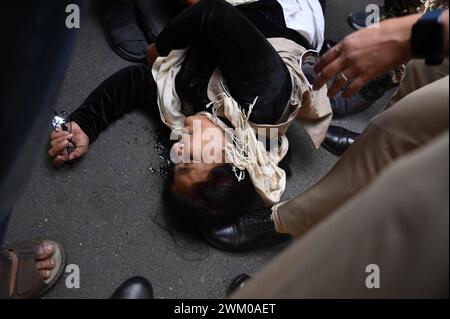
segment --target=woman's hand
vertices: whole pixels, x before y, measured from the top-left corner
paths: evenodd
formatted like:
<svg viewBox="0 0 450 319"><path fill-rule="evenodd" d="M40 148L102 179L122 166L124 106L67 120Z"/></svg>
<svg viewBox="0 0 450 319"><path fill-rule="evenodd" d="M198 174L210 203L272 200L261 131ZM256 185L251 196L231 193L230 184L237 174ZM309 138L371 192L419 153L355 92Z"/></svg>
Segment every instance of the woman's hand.
<svg viewBox="0 0 450 319"><path fill-rule="evenodd" d="M89 138L83 131L76 122L71 122L72 131L71 133L64 131L52 131L50 138L50 149L47 154L53 159L53 164L55 167L59 167L67 161L75 160L87 153L89 146ZM75 148L70 155L66 153L66 148L69 144L70 139L75 145Z"/></svg>
<svg viewBox="0 0 450 319"><path fill-rule="evenodd" d="M150 67L152 67L154 63L159 56L155 43L151 43L147 48L147 62Z"/></svg>
<svg viewBox="0 0 450 319"><path fill-rule="evenodd" d="M320 75L314 86L315 89L319 89L331 79L335 79L333 84L328 93L330 97L334 96L343 88L347 86L344 96L347 98L352 96L371 80L382 74L395 68L406 62L412 58L410 46L411 31L414 24L420 17L420 15L414 15L408 17L384 21L380 25L362 30L349 35L341 42L326 53L317 64L315 70Z"/></svg>

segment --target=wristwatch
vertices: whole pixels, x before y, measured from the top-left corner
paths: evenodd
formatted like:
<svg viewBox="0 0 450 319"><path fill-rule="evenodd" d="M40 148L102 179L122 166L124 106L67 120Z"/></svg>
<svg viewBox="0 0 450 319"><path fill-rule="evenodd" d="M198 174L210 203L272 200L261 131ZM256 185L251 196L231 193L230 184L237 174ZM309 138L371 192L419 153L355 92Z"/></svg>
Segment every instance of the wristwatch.
<svg viewBox="0 0 450 319"><path fill-rule="evenodd" d="M442 63L444 59L444 47L445 27L441 20L441 17L444 11L442 10L435 10L424 14L417 23L413 26L411 40L411 46L413 57L420 59L425 59L426 65L438 65Z"/></svg>

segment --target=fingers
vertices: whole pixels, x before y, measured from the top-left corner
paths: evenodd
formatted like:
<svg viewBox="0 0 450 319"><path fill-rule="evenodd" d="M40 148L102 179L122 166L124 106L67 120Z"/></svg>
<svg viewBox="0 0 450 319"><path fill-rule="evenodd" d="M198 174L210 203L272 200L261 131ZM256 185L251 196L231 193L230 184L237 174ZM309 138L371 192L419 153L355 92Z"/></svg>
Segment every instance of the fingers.
<svg viewBox="0 0 450 319"><path fill-rule="evenodd" d="M51 270L55 267L55 263L54 260L50 259L45 259L47 260L41 261L36 262L36 268L39 270Z"/></svg>
<svg viewBox="0 0 450 319"><path fill-rule="evenodd" d="M48 155L53 158L54 157L59 154L62 154L65 148L69 145L69 141L67 139L63 139L63 140L59 142L52 146L48 152Z"/></svg>
<svg viewBox="0 0 450 319"><path fill-rule="evenodd" d="M70 140L75 136L72 134L68 134L66 135L58 136L51 140L50 144L52 147L66 140Z"/></svg>
<svg viewBox="0 0 450 319"><path fill-rule="evenodd" d="M67 155L58 155L54 158L53 162L53 166L56 167L58 167L62 165L67 161L69 160L69 156Z"/></svg>
<svg viewBox="0 0 450 319"><path fill-rule="evenodd" d="M86 147L78 147L70 154L63 154L64 149L68 146L68 141L64 141L63 143L59 144L50 150L49 153L50 157L54 157L53 164L56 168L64 164L65 162L70 161L77 159L81 157L87 152L88 148Z"/></svg>
<svg viewBox="0 0 450 319"><path fill-rule="evenodd" d="M72 128L78 132L70 133L62 130L54 131L50 134L50 148L48 154L53 160L53 166L58 167L69 161L74 160L84 155L88 150L89 143L89 139L87 135L83 132L75 122L72 122ZM71 140L74 143L76 147L71 153L72 154L67 154L66 149Z"/></svg>
<svg viewBox="0 0 450 319"><path fill-rule="evenodd" d="M87 148L85 147L77 147L69 156L69 160L73 160L77 159L81 157L87 152Z"/></svg>
<svg viewBox="0 0 450 319"><path fill-rule="evenodd" d="M39 272L41 276L44 280L46 280L50 277L51 273L51 271L49 270L40 270Z"/></svg>
<svg viewBox="0 0 450 319"><path fill-rule="evenodd" d="M333 97L337 95L341 89L342 89L348 85L352 79L353 78L353 74L352 69L348 68L343 71L344 72L338 72L340 73L336 76L334 81L332 85L329 89L328 91L328 95L329 97Z"/></svg>
<svg viewBox="0 0 450 319"><path fill-rule="evenodd" d="M361 77L358 77L348 86L343 95L343 98L349 98L351 97L361 90L368 82L369 81Z"/></svg>
<svg viewBox="0 0 450 319"><path fill-rule="evenodd" d="M342 70L346 68L345 59L342 55L340 55L334 60L330 63L325 66L319 74L319 77L315 84L314 88L317 90L319 89L329 81L337 76Z"/></svg>
<svg viewBox="0 0 450 319"><path fill-rule="evenodd" d="M332 48L326 53L324 54L318 62L315 67L315 71L318 73L321 73L325 67L335 60L341 55L342 49L342 43L338 43L337 45Z"/></svg>
<svg viewBox="0 0 450 319"><path fill-rule="evenodd" d="M66 131L61 130L55 131L53 130L51 134L50 135L50 140L52 140L60 137L65 135L69 135L70 133Z"/></svg>

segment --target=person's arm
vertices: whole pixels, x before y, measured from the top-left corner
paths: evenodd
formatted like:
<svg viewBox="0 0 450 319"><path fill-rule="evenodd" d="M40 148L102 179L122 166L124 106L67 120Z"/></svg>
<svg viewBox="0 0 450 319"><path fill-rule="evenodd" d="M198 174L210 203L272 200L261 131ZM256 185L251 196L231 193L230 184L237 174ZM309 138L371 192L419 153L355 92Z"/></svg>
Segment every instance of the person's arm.
<svg viewBox="0 0 450 319"><path fill-rule="evenodd" d="M334 96L351 81L351 83L346 90L344 96L349 97L355 94L372 79L407 62L413 58L410 42L412 30L415 23L420 19L421 15L417 14L401 18L388 20L383 22L378 26L365 29L351 34L325 54L316 66L316 72L320 74L319 78L315 84L315 89L319 89L331 79L336 79L329 91L329 96ZM449 54L448 44L449 32L449 23L448 10L442 15L442 20L445 26L444 54L447 58Z"/></svg>
<svg viewBox="0 0 450 319"><path fill-rule="evenodd" d="M100 134L103 131L111 124L126 114L132 111L134 105L130 103L120 103L121 99L117 99L116 93L115 89L111 90L105 89L107 90L96 90L87 98L81 106L70 115L70 119L78 124L81 129L89 138L90 143L94 142Z"/></svg>
<svg viewBox="0 0 450 319"><path fill-rule="evenodd" d="M52 159L53 165L56 167L60 166L66 162L75 160L83 156L88 152L89 146L107 126L125 114L131 111L132 104L118 103L113 100L114 91L97 89L89 96L81 106L70 115L71 125L71 132L59 131L53 131L50 136L50 147L48 154ZM70 155L65 150L70 140L76 145L74 150Z"/></svg>
<svg viewBox="0 0 450 319"><path fill-rule="evenodd" d="M67 134L64 132L53 132L50 137L51 143L51 147L49 151L49 156L53 158L53 162L56 167L68 160L73 160L79 158L87 152L89 144L93 143L103 130L105 130L110 124L136 108L145 108L153 106L156 102L155 95L156 91L150 68L144 65L126 67L107 79L94 90L77 110L73 112L70 116L72 123L72 134ZM64 154L64 149L70 139L73 139L76 147L73 153L69 156Z"/></svg>
<svg viewBox="0 0 450 319"><path fill-rule="evenodd" d="M107 128L112 123L124 115L132 110L133 104L122 103L118 100L116 91L105 88L102 84L99 88L92 93L84 102L81 106L70 115L71 125L72 129L70 133L62 131L53 131L50 136L50 147L48 154L51 158L55 167L61 166L67 161L75 160L87 153L90 144L94 142L103 130ZM67 154L65 150L70 140L76 145L74 150L71 154Z"/></svg>

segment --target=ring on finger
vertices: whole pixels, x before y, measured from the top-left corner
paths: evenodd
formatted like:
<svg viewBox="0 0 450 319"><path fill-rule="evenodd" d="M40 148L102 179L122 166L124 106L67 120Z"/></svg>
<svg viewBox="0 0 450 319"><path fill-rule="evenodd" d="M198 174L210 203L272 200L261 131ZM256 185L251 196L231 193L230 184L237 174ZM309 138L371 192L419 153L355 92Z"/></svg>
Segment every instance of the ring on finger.
<svg viewBox="0 0 450 319"><path fill-rule="evenodd" d="M349 78L343 71L342 73L341 71L340 76L345 82L346 84L349 80Z"/></svg>

